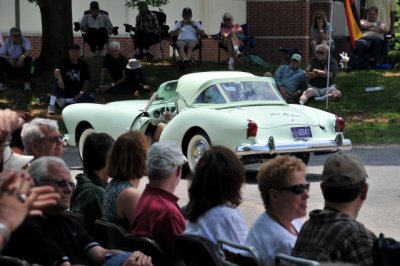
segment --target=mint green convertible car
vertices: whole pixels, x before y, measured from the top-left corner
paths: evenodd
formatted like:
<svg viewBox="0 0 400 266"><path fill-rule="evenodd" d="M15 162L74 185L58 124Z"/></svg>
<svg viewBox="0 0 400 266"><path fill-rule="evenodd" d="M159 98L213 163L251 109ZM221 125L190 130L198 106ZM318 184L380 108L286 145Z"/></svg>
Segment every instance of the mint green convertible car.
<svg viewBox="0 0 400 266"><path fill-rule="evenodd" d="M294 154L307 163L311 153L320 154L352 149L351 141L343 136L344 122L342 118L318 109L294 104L287 104L282 98L277 90L273 79L266 77L260 77L244 72L230 72L223 71L187 74L176 80L163 83L148 101L142 100L133 100L114 102L103 104L84 103L70 105L64 109L62 115L68 132L66 136L69 145L78 145L81 153L85 139L92 132L107 132L115 139L121 134L130 130L138 130L148 135L153 134L157 124L164 122L163 113L167 111L175 115L161 133L160 140L173 140L180 146L187 157L190 169L193 170L202 154L213 145L223 145L232 149L245 164L254 163L279 154Z"/></svg>

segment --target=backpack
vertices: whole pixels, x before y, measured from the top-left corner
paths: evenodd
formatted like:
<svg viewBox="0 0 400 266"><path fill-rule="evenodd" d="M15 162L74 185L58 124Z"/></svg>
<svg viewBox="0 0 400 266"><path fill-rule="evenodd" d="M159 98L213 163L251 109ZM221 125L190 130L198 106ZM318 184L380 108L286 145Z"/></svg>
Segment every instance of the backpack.
<svg viewBox="0 0 400 266"><path fill-rule="evenodd" d="M378 238L374 241L373 247L374 261L374 266L396 266L400 265L400 242L392 238L387 238L383 236L385 235L381 233Z"/></svg>

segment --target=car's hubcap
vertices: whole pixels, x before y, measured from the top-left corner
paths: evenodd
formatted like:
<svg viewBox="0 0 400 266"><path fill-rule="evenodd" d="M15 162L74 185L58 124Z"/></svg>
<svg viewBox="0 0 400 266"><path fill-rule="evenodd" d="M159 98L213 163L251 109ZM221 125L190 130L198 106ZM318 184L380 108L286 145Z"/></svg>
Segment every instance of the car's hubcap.
<svg viewBox="0 0 400 266"><path fill-rule="evenodd" d="M207 142L205 141L198 141L194 147L193 146L192 153L192 157L195 163L197 164L197 163L202 156L209 148L209 146Z"/></svg>

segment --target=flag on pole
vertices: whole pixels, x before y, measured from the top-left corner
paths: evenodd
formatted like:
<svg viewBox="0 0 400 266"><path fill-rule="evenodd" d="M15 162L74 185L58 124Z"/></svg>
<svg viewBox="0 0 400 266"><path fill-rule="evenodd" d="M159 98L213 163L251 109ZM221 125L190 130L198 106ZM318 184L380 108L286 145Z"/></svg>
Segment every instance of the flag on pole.
<svg viewBox="0 0 400 266"><path fill-rule="evenodd" d="M354 50L356 48L355 43L355 41L359 39L362 35L360 21L358 14L358 11L356 5L355 0L337 0L344 3L346 18L347 23L351 40L351 43Z"/></svg>

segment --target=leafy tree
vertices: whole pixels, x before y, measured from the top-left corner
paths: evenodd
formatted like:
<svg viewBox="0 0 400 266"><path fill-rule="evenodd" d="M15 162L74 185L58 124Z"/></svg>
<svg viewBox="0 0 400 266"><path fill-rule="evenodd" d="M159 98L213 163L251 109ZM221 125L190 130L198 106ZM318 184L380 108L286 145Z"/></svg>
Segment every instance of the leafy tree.
<svg viewBox="0 0 400 266"><path fill-rule="evenodd" d="M36 68L40 70L48 70L53 69L58 62L67 55L69 45L73 42L72 9L72 4L71 0L27 0L31 3L35 3L40 8L42 27L42 42L41 53L36 64Z"/></svg>
<svg viewBox="0 0 400 266"><path fill-rule="evenodd" d="M140 2L146 2L148 6L159 7L163 6L164 5L168 4L169 0L129 0L128 2L127 0L126 6L134 8L137 8Z"/></svg>

